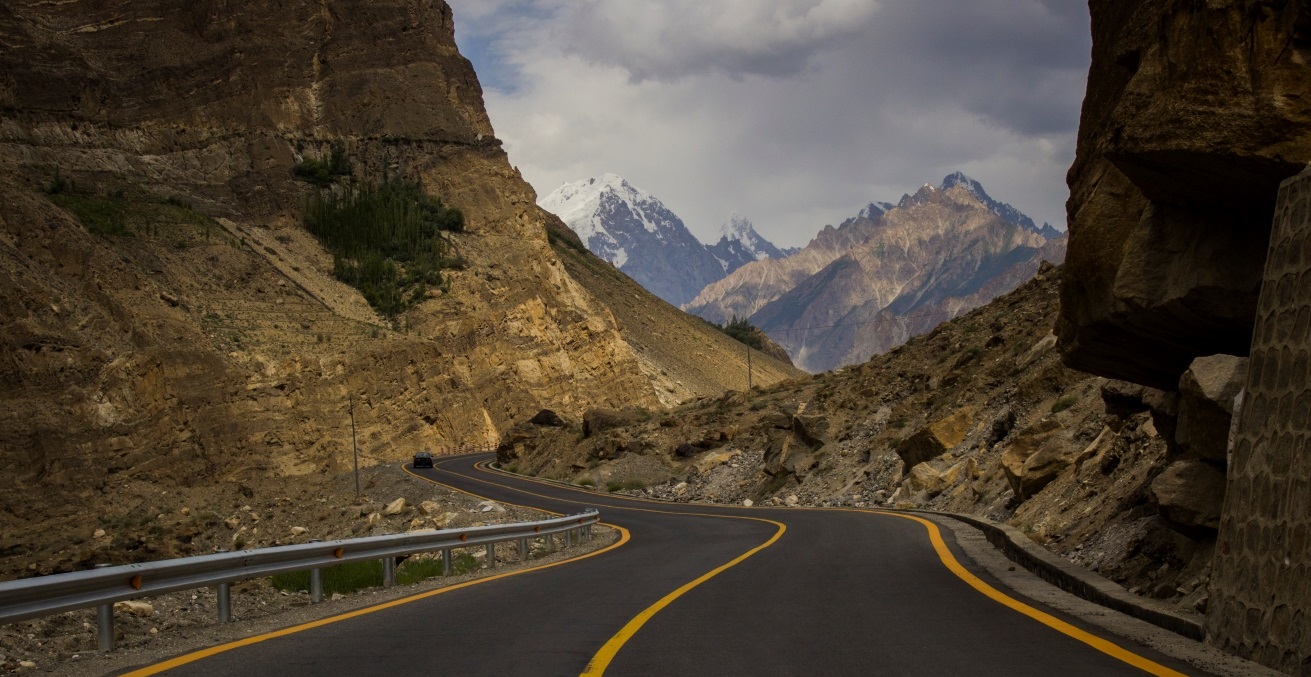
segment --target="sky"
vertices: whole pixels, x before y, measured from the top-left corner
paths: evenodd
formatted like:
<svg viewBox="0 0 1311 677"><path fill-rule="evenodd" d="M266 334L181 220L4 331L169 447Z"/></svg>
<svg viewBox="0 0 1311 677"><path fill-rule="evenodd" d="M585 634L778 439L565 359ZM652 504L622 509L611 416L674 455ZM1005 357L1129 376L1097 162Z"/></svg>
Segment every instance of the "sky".
<svg viewBox="0 0 1311 677"><path fill-rule="evenodd" d="M959 170L980 181L994 198L1010 203L1036 220L1065 229L1065 173L1074 158L1075 137L1090 57L1089 16L1085 0L448 0L454 9L457 45L477 70L492 123L514 164L542 197L564 183L614 172L662 200L703 241L714 242L721 225L735 212L750 218L760 233L780 246L802 246L826 224L838 225L871 201L892 201Z"/></svg>

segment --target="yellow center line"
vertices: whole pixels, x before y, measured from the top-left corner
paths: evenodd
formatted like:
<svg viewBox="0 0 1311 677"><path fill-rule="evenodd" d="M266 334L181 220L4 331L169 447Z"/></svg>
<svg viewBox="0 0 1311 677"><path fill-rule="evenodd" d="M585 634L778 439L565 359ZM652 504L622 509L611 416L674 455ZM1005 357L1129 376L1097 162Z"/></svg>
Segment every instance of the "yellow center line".
<svg viewBox="0 0 1311 677"><path fill-rule="evenodd" d="M1181 673L1135 653L1111 641L1088 632L1001 592L966 569L955 557L946 544L937 525L927 519L903 513L869 509L798 507L771 507L769 510L850 512L902 518L918 522L926 528L931 543L939 559L950 572L983 595L1054 630L1085 644L1096 650L1150 674L1160 677L1187 677ZM514 475L523 480L584 493L590 492L567 485ZM653 499L626 496L618 500L663 503ZM601 672L592 672L589 664L589 670L582 675L599 675ZM477 467L485 472L493 472L481 463ZM737 506L721 506L717 507L737 509ZM511 474L497 468L494 472ZM618 509L641 510L637 508L616 508ZM676 514L701 514L697 513L671 513ZM700 504L710 506L717 504Z"/></svg>
<svg viewBox="0 0 1311 677"><path fill-rule="evenodd" d="M787 530L786 524L763 518L617 506L603 505L607 509L623 510L661 514L745 520L769 523L777 528L775 532L768 540L726 563L717 567L672 591L633 617L594 654L579 677L595 677L603 674L623 646L656 614L683 595L726 570L744 561L760 551L776 543ZM461 474L466 479L546 499L576 504L584 504L585 502L547 496ZM515 475L521 480L549 486L555 485ZM474 468L483 472L490 472L483 463L477 463ZM578 491L567 486L558 487ZM626 497L618 500L630 500Z"/></svg>

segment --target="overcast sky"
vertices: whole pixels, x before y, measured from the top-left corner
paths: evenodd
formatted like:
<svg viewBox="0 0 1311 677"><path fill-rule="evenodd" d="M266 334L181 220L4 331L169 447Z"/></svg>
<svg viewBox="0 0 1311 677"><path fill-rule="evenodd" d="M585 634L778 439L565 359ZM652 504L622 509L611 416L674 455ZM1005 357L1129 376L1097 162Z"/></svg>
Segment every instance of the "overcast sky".
<svg viewBox="0 0 1311 677"><path fill-rule="evenodd" d="M838 224L872 201L890 201L959 169L980 181L994 198L1010 203L1039 221L1065 228L1065 173L1071 162L1090 55L1089 18L1085 0L449 0L455 11L457 43L478 71L494 128L514 163L542 197L563 183L614 171L659 198L703 241L714 241L720 225L735 211L749 217L760 232L780 246L802 246L825 224Z"/></svg>

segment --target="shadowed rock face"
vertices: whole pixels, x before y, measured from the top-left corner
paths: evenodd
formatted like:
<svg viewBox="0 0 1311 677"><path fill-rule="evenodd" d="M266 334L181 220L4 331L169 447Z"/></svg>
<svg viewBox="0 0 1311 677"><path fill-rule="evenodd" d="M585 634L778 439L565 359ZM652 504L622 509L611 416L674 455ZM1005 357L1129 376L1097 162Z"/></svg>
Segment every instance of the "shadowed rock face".
<svg viewBox="0 0 1311 677"><path fill-rule="evenodd" d="M336 0L308 3L238 3L227 0L198 0L179 10L175 3L157 1L56 4L19 0L0 9L0 35L11 48L0 54L0 69L8 74L7 97L27 109L121 125L166 122L205 127L239 127L325 134L400 135L470 141L492 134L472 67L455 48L451 8L438 0Z"/></svg>
<svg viewBox="0 0 1311 677"><path fill-rule="evenodd" d="M1156 0L1132 4L1092 0L1093 60L1082 115L1076 160L1068 175L1070 237L1057 331L1066 365L1085 371L1171 390L1194 357L1219 353L1247 355L1278 184L1311 161L1311 81L1305 74L1311 53L1311 9L1306 2L1267 3L1237 2L1199 4Z"/></svg>

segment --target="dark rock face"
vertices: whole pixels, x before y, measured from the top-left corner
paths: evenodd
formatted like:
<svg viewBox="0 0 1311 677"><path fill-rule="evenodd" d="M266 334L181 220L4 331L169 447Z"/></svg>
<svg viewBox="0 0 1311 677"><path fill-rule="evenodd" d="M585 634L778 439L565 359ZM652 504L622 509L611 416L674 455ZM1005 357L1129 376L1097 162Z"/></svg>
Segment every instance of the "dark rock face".
<svg viewBox="0 0 1311 677"><path fill-rule="evenodd" d="M1092 0L1093 60L1082 114L1076 160L1069 173L1069 245L1057 333L1066 365L1089 372L1172 391L1194 357L1215 354L1247 355L1255 310L1278 184L1311 160L1311 83L1304 68L1311 51L1306 25L1311 12L1303 1L1255 6L1245 2L1188 4L1158 0L1135 3Z"/></svg>
<svg viewBox="0 0 1311 677"><path fill-rule="evenodd" d="M529 422L536 426L557 427L566 427L566 422L555 412L548 409L544 409L531 418Z"/></svg>

